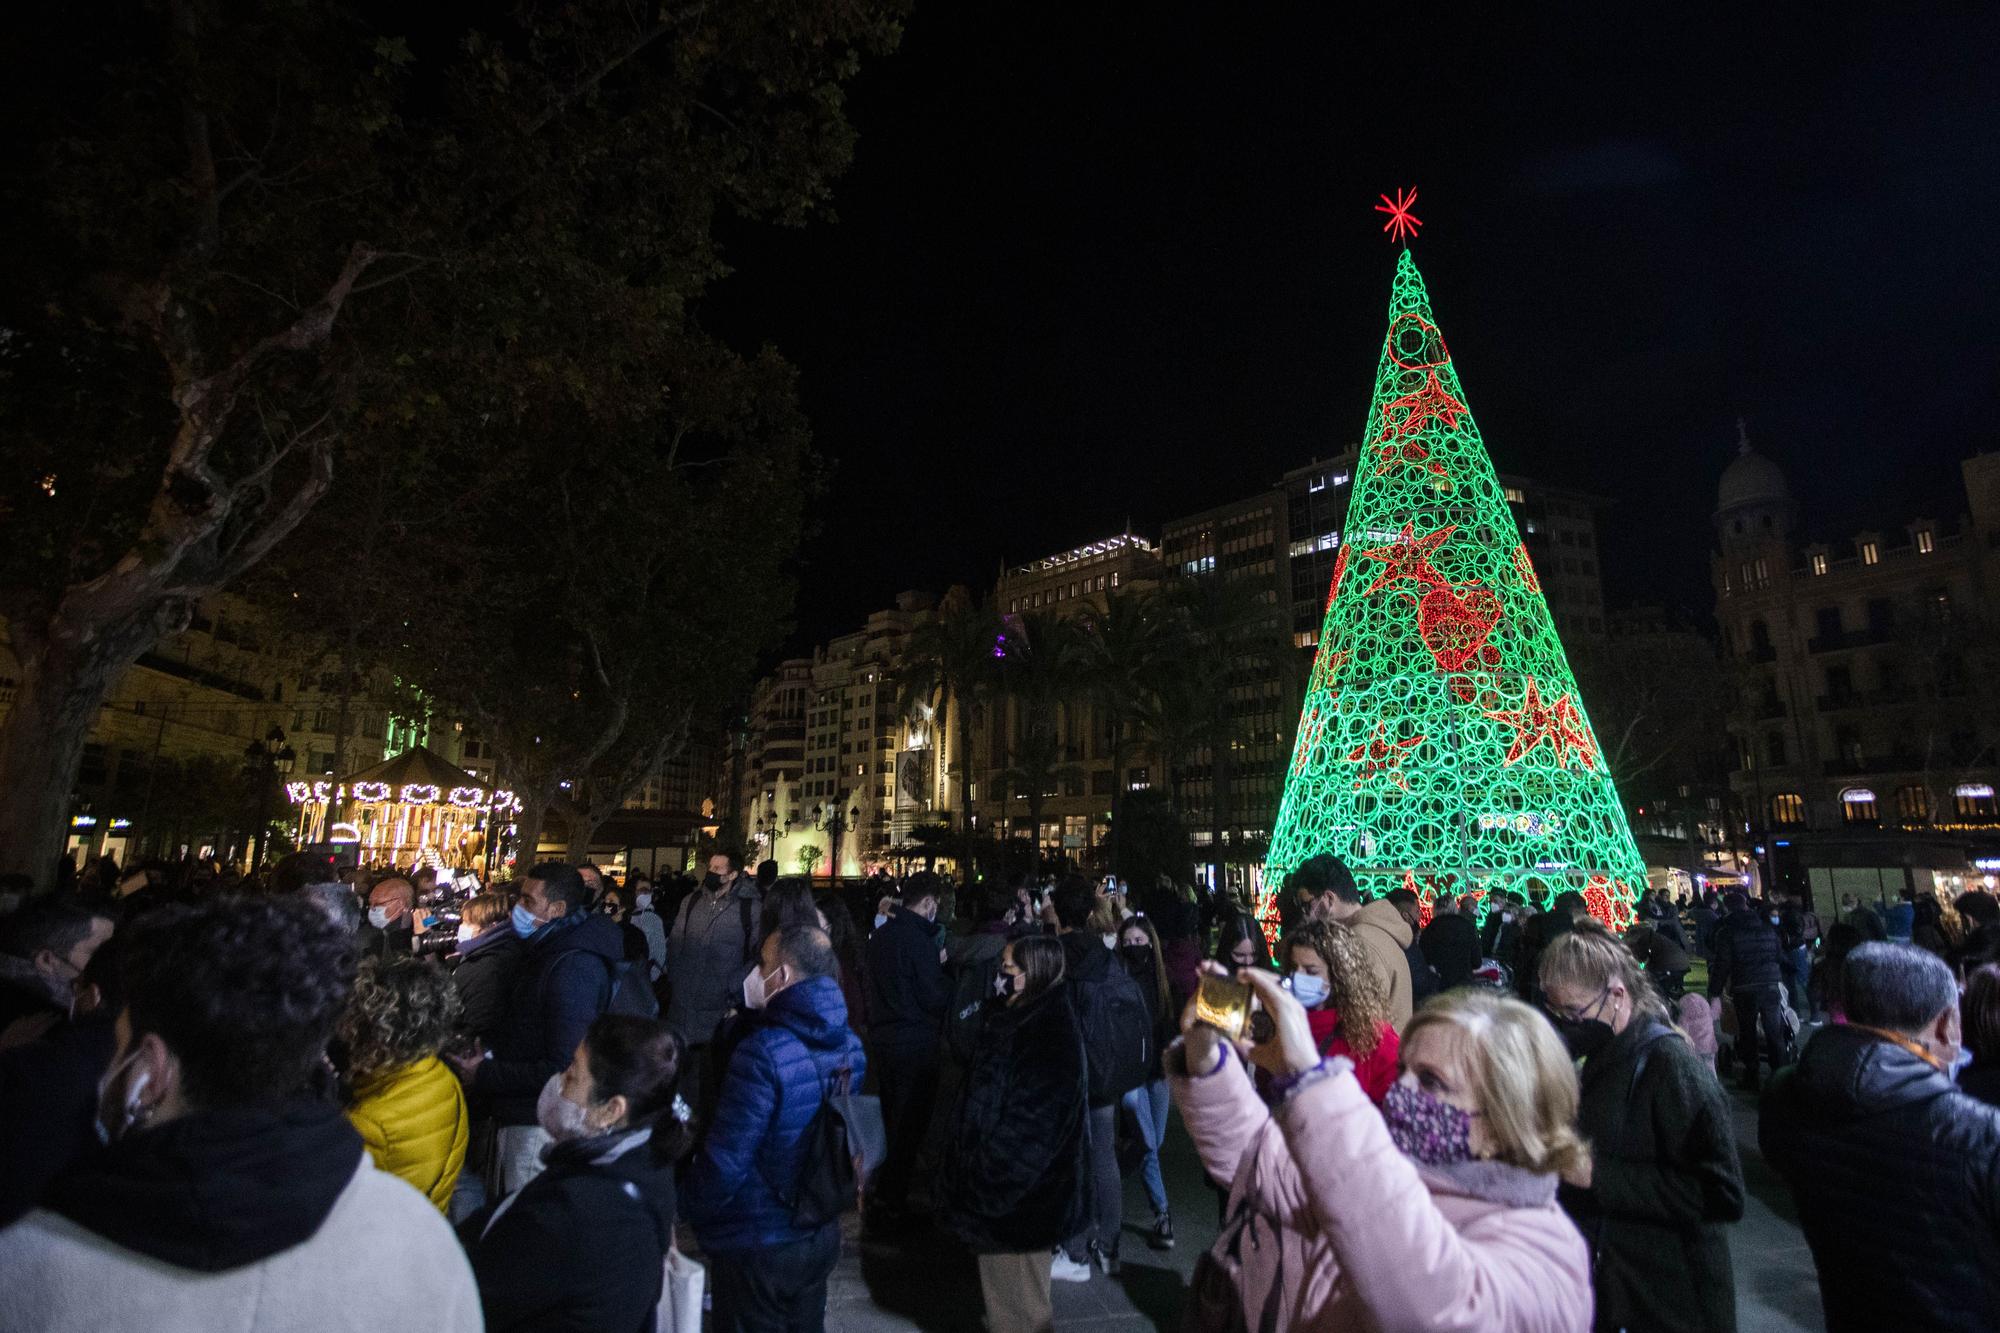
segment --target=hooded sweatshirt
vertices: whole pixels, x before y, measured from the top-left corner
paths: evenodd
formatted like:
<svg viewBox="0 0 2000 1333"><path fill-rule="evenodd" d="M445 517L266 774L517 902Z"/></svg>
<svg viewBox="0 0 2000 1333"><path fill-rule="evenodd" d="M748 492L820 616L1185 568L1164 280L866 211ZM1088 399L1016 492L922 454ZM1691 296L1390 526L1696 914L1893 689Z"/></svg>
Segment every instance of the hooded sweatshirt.
<svg viewBox="0 0 2000 1333"><path fill-rule="evenodd" d="M354 1131L334 1106L304 1099L202 1112L127 1135L56 1182L43 1206L0 1234L0 1329L299 1330L479 1329L481 1316L470 1270L443 1216L416 1190L371 1166Z"/></svg>
<svg viewBox="0 0 2000 1333"><path fill-rule="evenodd" d="M1389 1021L1400 1035L1413 1014L1413 993L1409 962L1405 953L1414 938L1411 928L1393 903L1380 898L1368 902L1347 923L1374 963L1389 1003Z"/></svg>

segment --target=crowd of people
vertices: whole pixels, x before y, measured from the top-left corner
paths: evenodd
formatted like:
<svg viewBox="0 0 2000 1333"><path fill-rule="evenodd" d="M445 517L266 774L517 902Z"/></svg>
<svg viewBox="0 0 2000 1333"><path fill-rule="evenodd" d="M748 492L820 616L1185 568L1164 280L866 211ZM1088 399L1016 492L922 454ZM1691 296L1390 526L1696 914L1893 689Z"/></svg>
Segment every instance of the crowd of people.
<svg viewBox="0 0 2000 1333"><path fill-rule="evenodd" d="M820 1329L849 1211L880 1244L942 1233L971 1254L992 1333L1054 1328L1053 1283L1115 1279L1128 1232L1158 1252L1176 1248L1175 1216L1213 1206L1218 1228L1184 1296L1189 1327L1227 1329L1734 1329L1731 1227L1746 1209L1734 1116L1717 1064L1762 1091L1759 1144L1792 1191L1833 1329L2000 1327L2000 911L1986 893L1869 906L1846 899L1826 928L1802 898L1646 894L1622 936L1590 916L1575 892L1365 899L1339 859L1318 855L1294 870L1265 918L1231 897L1164 881L1142 891L1074 876L958 886L927 872L847 886L781 876L718 851L695 878L652 879L551 862L489 886L293 857L249 881L208 866L89 866L58 894L17 898L0 918L0 1328L655 1328L671 1263L704 1265L712 1330ZM1211 1191L1174 1199L1162 1161L1176 1109ZM1128 1176L1152 1215L1126 1222ZM868 1141L862 1105L879 1106L882 1144Z"/></svg>

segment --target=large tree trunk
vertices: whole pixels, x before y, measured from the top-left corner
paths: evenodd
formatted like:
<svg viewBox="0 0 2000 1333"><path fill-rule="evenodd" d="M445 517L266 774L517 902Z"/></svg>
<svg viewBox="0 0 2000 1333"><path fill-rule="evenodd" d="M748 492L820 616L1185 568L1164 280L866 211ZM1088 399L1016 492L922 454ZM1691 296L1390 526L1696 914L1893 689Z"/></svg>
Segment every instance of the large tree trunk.
<svg viewBox="0 0 2000 1333"><path fill-rule="evenodd" d="M66 835L69 804L86 742L112 684L159 635L150 605L109 620L77 624L60 614L47 637L15 624L12 645L20 665L13 706L0 724L0 867L30 874L38 891L52 890Z"/></svg>
<svg viewBox="0 0 2000 1333"><path fill-rule="evenodd" d="M536 862L537 848L548 807L545 801L517 793L523 801L523 807L515 819L516 832L515 839L515 872L517 878Z"/></svg>
<svg viewBox="0 0 2000 1333"><path fill-rule="evenodd" d="M1126 746L1124 725L1121 721L1114 724L1111 752L1113 775L1110 810L1110 824L1108 840L1108 872L1122 877L1123 869L1119 858L1121 813L1126 786L1125 771Z"/></svg>

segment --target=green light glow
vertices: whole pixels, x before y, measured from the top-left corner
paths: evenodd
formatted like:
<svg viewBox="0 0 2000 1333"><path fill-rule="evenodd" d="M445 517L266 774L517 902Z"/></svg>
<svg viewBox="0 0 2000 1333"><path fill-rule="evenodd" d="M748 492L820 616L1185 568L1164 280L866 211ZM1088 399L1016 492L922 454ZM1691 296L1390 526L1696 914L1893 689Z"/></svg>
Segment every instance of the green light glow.
<svg viewBox="0 0 2000 1333"><path fill-rule="evenodd" d="M1469 409L1413 259L1406 249L1398 262L1385 341L1324 622L1266 868L1269 887L1311 855L1329 851L1346 862L1369 897L1408 885L1428 902L1435 894L1521 891L1539 906L1566 888L1583 892L1593 914L1622 930L1645 872L1515 521Z"/></svg>

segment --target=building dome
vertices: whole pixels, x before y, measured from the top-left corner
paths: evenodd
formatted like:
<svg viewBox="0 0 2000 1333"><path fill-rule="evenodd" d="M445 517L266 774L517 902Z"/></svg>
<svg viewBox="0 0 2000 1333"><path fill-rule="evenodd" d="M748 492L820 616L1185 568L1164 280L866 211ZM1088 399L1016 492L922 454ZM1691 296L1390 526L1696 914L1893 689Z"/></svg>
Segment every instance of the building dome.
<svg viewBox="0 0 2000 1333"><path fill-rule="evenodd" d="M1724 471L1719 482L1717 509L1722 511L1748 505L1768 504L1787 505L1791 500L1788 485L1780 468L1768 458L1754 450L1746 440L1741 443L1739 455Z"/></svg>

